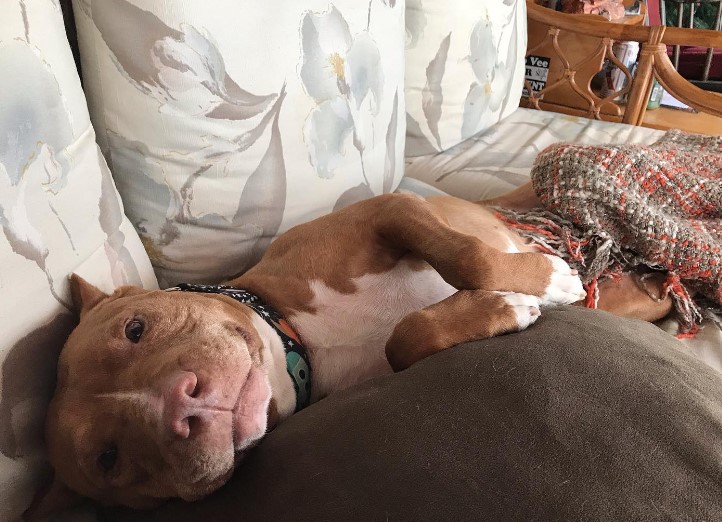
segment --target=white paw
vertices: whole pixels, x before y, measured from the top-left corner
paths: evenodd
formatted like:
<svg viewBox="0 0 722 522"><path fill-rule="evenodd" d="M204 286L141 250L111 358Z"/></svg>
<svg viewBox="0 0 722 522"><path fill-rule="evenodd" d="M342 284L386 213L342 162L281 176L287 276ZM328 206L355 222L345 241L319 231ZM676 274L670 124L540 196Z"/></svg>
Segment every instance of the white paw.
<svg viewBox="0 0 722 522"><path fill-rule="evenodd" d="M517 293L505 292L498 292L503 298L507 304L511 306L516 316L517 324L519 330L523 330L535 322L541 314L539 307L540 305L539 298L535 296Z"/></svg>
<svg viewBox="0 0 722 522"><path fill-rule="evenodd" d="M576 270L572 270L570 266L562 259L556 256L544 254L552 264L553 270L550 283L546 289L544 294L541 298L541 305L555 305L570 304L582 300L587 296Z"/></svg>

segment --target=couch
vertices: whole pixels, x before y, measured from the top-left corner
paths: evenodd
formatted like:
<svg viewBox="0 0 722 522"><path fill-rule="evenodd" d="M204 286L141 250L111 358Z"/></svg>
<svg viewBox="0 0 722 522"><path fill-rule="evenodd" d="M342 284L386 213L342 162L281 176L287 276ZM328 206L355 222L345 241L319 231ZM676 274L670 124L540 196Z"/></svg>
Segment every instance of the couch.
<svg viewBox="0 0 722 522"><path fill-rule="evenodd" d="M652 143L660 131L519 107L526 49L527 4L520 0L399 0L282 2L283 8L271 9L261 2L168 0L73 0L15 0L6 0L0 6L0 315L4 334L0 349L0 520L16 520L48 473L42 446L43 413L53 389L56 357L74 323L67 278L74 271L107 292L124 283L163 288L181 281L218 282L254 264L274 237L296 224L373 195L395 191L448 193L469 199L492 197L526 182L536 153L555 141ZM699 503L699 515L714 519L721 512L709 499L720 498L709 435L722 426L716 389L722 338L714 320L686 347L661 329L577 309L554 312L525 336L510 336L450 351L414 369L319 403L275 431L247 469L259 469L281 447L293 454L294 432L306 437L299 462L282 464L294 478L293 464L323 462L313 473L327 481L322 489L293 489L283 480L275 485L288 506L319 494L301 511L307 519L319 503L333 504L334 485L344 480L345 497L317 520L357 514L358 519L382 519L385 505L393 519L469 518L484 505L489 517L516 512L516 518L581 516L586 512L583 486L597 468L606 471L587 513L622 513L650 519L652 504L672 515ZM459 437L439 439L446 429L478 438L480 426L516 426L515 416L503 417L519 400L489 411L479 397L500 401L499 389L479 387L506 349L514 352L507 371L527 365L539 379L514 381L530 390L548 390L562 358L580 379L565 382L554 398L586 396L593 406L607 390L614 403L636 403L613 423L616 413L578 410L579 398L553 417L526 414L541 406L525 402L516 449L530 458L504 459L492 437L476 451ZM368 445L340 446L331 452L317 430L327 418L353 429L364 428L363 414L378 427L386 418L395 437L384 458L382 431L370 432L380 450L361 481L332 472L332 466L357 466L336 456L368 451ZM436 396L437 424L387 408L395 404L422 411L413 398L428 391L427 373L452 382L460 367L468 368L457 384ZM613 476L635 450L660 456L645 460L643 479L635 483L631 472L615 487ZM558 437L547 447L529 435L542 427L578 436L575 446ZM606 448L599 465L578 467L579 457L602 439ZM646 361L654 368L643 396L632 386ZM398 483L417 477L425 483L414 495L398 496ZM617 429L650 434L642 445L631 447ZM593 391L583 389L594 368L609 376ZM433 430L412 453L401 451L422 429ZM255 519L293 518L291 511L258 512ZM547 493L570 482L576 486L567 497ZM532 465L548 466L547 483L530 471ZM684 493L666 497L659 492L684 482ZM386 500L363 492L389 484ZM453 480L463 481L464 497L453 498ZM234 483L244 490L254 479L242 473ZM612 510L624 484L631 493ZM633 359L637 373L622 372L625 361ZM549 358L522 346L548 347ZM574 448L574 459L559 461L565 449ZM620 355L600 357L599 345ZM490 493L507 500L492 508ZM496 465L505 478L494 487ZM673 319L659 326L674 333ZM171 511L148 515L164 521ZM595 344L603 330L610 339ZM545 488L523 493L542 481ZM457 398L455 409L441 407ZM485 466L484 480L474 466Z"/></svg>

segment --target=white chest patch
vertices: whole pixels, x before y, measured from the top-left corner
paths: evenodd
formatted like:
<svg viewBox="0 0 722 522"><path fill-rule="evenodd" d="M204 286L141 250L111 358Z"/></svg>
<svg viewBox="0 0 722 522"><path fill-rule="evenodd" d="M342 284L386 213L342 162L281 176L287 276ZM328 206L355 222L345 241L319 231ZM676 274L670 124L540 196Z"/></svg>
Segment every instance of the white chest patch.
<svg viewBox="0 0 722 522"><path fill-rule="evenodd" d="M292 315L289 319L306 345L313 369L312 399L317 400L334 391L346 388L362 381L391 371L385 356L385 344L398 322L410 313L440 301L456 292L455 288L447 283L431 268L420 270L412 270L407 262L400 262L390 271L379 274L368 274L354 280L357 290L352 294L344 294L330 288L320 281L311 281L310 286L315 298L310 303L316 311L312 313L303 312Z"/></svg>

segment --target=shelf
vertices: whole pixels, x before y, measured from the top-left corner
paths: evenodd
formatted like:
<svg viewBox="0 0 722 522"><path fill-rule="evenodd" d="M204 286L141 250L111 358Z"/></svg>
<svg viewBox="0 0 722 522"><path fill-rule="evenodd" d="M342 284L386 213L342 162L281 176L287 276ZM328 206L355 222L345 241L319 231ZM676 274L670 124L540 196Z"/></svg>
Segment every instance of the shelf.
<svg viewBox="0 0 722 522"><path fill-rule="evenodd" d="M722 118L705 113L694 113L663 107L646 111L642 125L647 127L666 130L675 128L694 133L714 135L722 135Z"/></svg>

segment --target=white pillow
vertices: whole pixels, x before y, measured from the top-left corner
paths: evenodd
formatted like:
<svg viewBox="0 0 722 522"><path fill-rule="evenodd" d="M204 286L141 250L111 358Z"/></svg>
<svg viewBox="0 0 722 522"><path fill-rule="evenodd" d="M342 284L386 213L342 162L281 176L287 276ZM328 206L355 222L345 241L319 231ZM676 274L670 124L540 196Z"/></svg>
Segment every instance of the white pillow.
<svg viewBox="0 0 722 522"><path fill-rule="evenodd" d="M517 109L522 90L527 36L525 0L407 0L406 21L407 52L406 59L407 136L406 157L414 157L443 151L490 127Z"/></svg>
<svg viewBox="0 0 722 522"><path fill-rule="evenodd" d="M71 300L67 277L74 270L107 291L127 283L156 287L156 282L147 256L135 231L126 218L109 172L95 142L81 86L66 36L59 5L49 0L1 0L0 5L0 213L0 439L0 521L17 520L32 498L43 467L43 425L45 410L53 390L57 356L75 320L68 309Z"/></svg>
<svg viewBox="0 0 722 522"><path fill-rule="evenodd" d="M141 235L163 286L182 281L215 281L228 278L250 267L261 256L273 238L292 226L358 200L394 190L402 176L404 136L404 1L387 0L282 0L271 3L264 0L74 0L85 83L99 140L113 171L129 216Z"/></svg>

